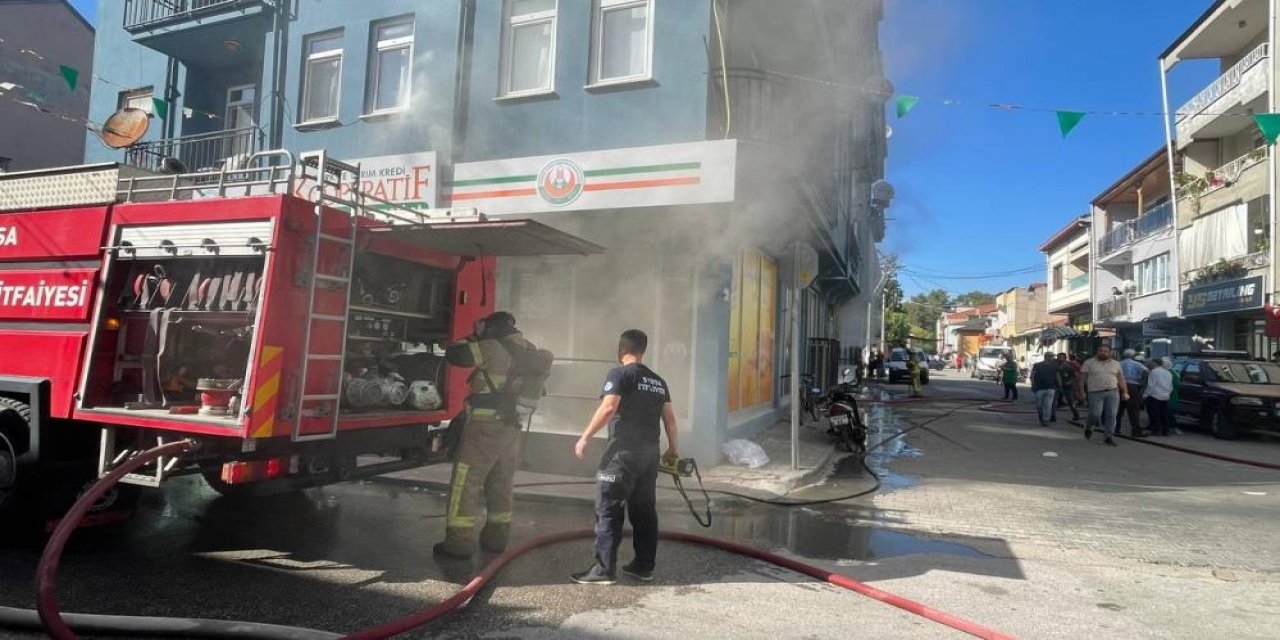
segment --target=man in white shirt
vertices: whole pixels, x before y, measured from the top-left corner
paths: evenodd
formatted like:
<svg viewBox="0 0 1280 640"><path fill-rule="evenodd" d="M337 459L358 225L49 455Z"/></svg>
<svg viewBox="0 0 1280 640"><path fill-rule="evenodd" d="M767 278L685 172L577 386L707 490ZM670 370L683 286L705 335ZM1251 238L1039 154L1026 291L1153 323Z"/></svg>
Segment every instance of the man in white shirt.
<svg viewBox="0 0 1280 640"><path fill-rule="evenodd" d="M1171 418L1169 410L1169 399L1173 389L1173 379L1172 372L1167 368L1163 366L1161 361L1153 358L1151 362L1151 367L1143 393L1150 426L1156 436L1169 436Z"/></svg>
<svg viewBox="0 0 1280 640"><path fill-rule="evenodd" d="M1084 433L1086 439L1092 438L1094 423L1103 431L1105 436L1104 443L1110 446L1116 446L1113 436L1117 426L1117 416L1120 404L1128 399L1128 388L1120 364L1112 358L1112 351L1109 345L1100 345L1097 349L1094 357L1086 361L1076 382L1076 395L1078 399L1085 400L1087 396L1090 418Z"/></svg>

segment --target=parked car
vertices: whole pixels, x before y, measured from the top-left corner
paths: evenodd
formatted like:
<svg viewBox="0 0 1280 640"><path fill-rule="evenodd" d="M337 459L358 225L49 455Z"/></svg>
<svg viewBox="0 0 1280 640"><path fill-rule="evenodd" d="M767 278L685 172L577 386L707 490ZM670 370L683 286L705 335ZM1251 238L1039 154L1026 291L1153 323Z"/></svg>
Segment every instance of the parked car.
<svg viewBox="0 0 1280 640"><path fill-rule="evenodd" d="M1175 363L1174 370L1180 377L1179 400L1174 408L1174 415L1197 420L1200 426L1219 438L1229 439L1254 431L1267 431L1280 434L1280 365L1269 363L1228 358L1222 359L1205 354L1198 357L1184 358Z"/></svg>
<svg viewBox="0 0 1280 640"><path fill-rule="evenodd" d="M944 359L936 355L927 355L927 368L932 371L935 370L940 371L944 369L946 362Z"/></svg>
<svg viewBox="0 0 1280 640"><path fill-rule="evenodd" d="M985 346L980 349L974 366L972 370L971 377L983 380L997 380L1000 366L1004 363L1007 355L1014 353L1011 348L1004 346Z"/></svg>
<svg viewBox="0 0 1280 640"><path fill-rule="evenodd" d="M929 384L929 367L927 366L926 355L920 350L899 347L892 350L887 361L888 379L890 383L903 382L910 382L910 376L907 363L909 355L915 355L921 365L921 384Z"/></svg>

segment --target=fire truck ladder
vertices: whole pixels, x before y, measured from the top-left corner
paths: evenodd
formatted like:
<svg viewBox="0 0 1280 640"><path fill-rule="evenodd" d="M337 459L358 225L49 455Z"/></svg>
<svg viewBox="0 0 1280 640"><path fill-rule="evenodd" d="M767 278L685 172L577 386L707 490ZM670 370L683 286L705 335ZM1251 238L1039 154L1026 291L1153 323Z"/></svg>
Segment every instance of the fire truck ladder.
<svg viewBox="0 0 1280 640"><path fill-rule="evenodd" d="M299 393L291 437L293 441L332 439L337 433L346 350L346 339L350 286L354 265L358 216L354 209L348 216L349 224L345 235L326 232L324 214L326 203L338 201L346 179L351 181L346 189L353 198L359 199L360 166L339 162L322 151L313 154L301 154L302 178L307 179L309 169L315 169L314 179L320 193L314 206L314 230L311 242L311 267L308 273L307 322L304 337L303 359L299 377ZM338 354L313 352L313 339L317 325L337 324L340 347ZM337 245L346 255L346 269L340 274L329 274L320 272L322 247L326 243ZM337 362L335 373L328 379L320 392L307 388L313 362ZM315 308L317 290L322 287L342 294L341 310L336 313L318 313ZM320 416L327 420L327 428L321 431L310 429L302 433L307 420Z"/></svg>
<svg viewBox="0 0 1280 640"><path fill-rule="evenodd" d="M301 178L315 180L319 194L314 207L315 227L311 242L312 252L311 268L308 274L307 330L304 337L303 361L299 377L299 391L291 437L293 441L333 439L337 434L345 366L351 282L353 276L360 219L367 218L390 224L421 224L429 218L426 213L392 203L362 192L360 182L360 165L341 162L330 157L323 151L300 154ZM332 323L338 327L339 353L326 353L312 351L316 324ZM320 273L322 243L337 245L345 252L345 270L340 274ZM308 390L308 377L315 362L337 362L335 373L321 390ZM341 293L341 308L336 312L322 313L315 310L316 294L321 287ZM347 211L348 226L345 235L326 232L324 225L324 213L327 208ZM325 430L309 429L303 434L304 422L321 416L328 422Z"/></svg>

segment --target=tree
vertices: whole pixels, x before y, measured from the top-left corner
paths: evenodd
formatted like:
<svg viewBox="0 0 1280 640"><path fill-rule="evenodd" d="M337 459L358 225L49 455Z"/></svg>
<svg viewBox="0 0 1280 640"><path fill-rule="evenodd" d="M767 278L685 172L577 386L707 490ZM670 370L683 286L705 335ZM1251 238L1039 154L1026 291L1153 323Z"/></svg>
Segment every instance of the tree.
<svg viewBox="0 0 1280 640"><path fill-rule="evenodd" d="M937 318L947 309L949 301L949 295L944 289L935 289L930 291L912 296L902 309L907 313L910 324L917 330L912 333L918 337L935 338Z"/></svg>
<svg viewBox="0 0 1280 640"><path fill-rule="evenodd" d="M905 344L907 340L911 335L912 328L907 315L904 311L898 310L886 310L885 319L885 342L891 347L896 345Z"/></svg>
<svg viewBox="0 0 1280 640"><path fill-rule="evenodd" d="M996 295L978 290L975 290L956 296L952 302L958 306L978 306L995 302Z"/></svg>

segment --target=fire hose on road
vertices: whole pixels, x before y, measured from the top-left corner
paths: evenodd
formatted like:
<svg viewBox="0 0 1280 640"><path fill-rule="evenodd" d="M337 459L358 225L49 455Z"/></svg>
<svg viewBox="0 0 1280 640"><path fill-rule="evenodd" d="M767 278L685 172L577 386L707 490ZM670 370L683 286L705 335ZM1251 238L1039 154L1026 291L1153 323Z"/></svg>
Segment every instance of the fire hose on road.
<svg viewBox="0 0 1280 640"><path fill-rule="evenodd" d="M159 446L133 456L100 479L83 494L59 523L44 550L37 571L37 612L40 625L54 640L73 640L78 638L71 625L92 633L133 635L174 635L209 638L257 638L305 640L343 637L331 632L304 628L233 621L133 616L90 616L62 613L56 594L58 572L65 545L90 507L127 474L162 456L175 455L198 448L198 443L190 439ZM660 537L673 541L710 547L767 562L860 594L980 638L1005 640L1012 636L879 589L853 579L798 560L740 543L680 532L663 532ZM345 636L361 640L390 637L424 625L455 611L465 604L511 560L541 547L567 541L594 537L594 530L585 529L549 534L528 540L513 547L489 562L482 571L446 600L403 618ZM32 628L31 611L0 607L0 624L21 628Z"/></svg>

